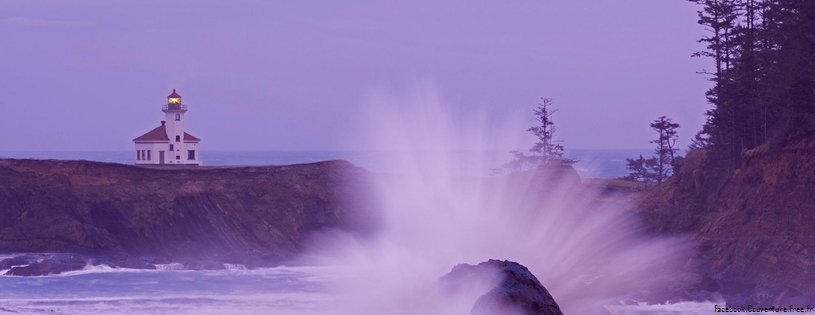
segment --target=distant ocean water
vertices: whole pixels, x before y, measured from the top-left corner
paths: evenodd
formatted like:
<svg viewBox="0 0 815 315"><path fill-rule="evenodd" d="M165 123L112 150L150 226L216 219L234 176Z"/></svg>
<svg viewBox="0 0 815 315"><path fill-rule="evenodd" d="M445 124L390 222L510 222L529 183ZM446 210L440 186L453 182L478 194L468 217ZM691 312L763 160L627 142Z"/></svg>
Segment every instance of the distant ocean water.
<svg viewBox="0 0 815 315"><path fill-rule="evenodd" d="M196 315L247 314L318 315L347 314L336 310L338 299L338 281L347 276L334 267L282 267L248 270L237 264L225 270L209 271L193 271L164 268L157 270L114 269L98 266L56 275L29 277L5 276L0 274L0 313L19 314L80 315L103 314L183 314ZM614 305L606 306L609 315L682 314L708 314L714 311L714 302L686 302L670 305Z"/></svg>
<svg viewBox="0 0 815 315"><path fill-rule="evenodd" d="M101 266L87 267L83 270L68 272L64 274L34 277L0 276L0 313L83 315L98 314L281 314L299 315L332 314L325 304L335 297L330 274L334 271L329 267L283 267L248 270L237 264L225 270L211 271L115 269Z"/></svg>
<svg viewBox="0 0 815 315"><path fill-rule="evenodd" d="M212 151L202 150L200 156L205 165L210 166L280 165L297 164L339 159L347 160L357 166L376 172L394 172L392 162L402 153L391 151L352 151L348 150L318 151ZM582 178L614 178L628 174L625 159L651 155L652 149L623 149L605 150L583 149L581 150L569 150L564 153L566 157L580 160L573 166ZM128 164L134 164L134 153L129 151L0 151L0 158L23 158L46 159L84 160ZM513 158L507 151L492 150L488 151L455 151L450 159L456 161L457 173L461 175L481 176L490 174L492 168L498 167Z"/></svg>

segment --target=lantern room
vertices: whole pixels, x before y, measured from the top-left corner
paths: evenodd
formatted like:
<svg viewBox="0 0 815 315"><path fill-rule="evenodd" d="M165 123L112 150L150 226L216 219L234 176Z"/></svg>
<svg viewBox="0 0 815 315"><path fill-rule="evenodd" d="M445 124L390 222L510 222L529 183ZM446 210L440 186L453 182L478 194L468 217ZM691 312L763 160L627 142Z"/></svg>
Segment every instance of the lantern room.
<svg viewBox="0 0 815 315"><path fill-rule="evenodd" d="M177 94L175 89L173 89L173 91L168 97L168 105L179 105L181 102L181 97L178 93Z"/></svg>

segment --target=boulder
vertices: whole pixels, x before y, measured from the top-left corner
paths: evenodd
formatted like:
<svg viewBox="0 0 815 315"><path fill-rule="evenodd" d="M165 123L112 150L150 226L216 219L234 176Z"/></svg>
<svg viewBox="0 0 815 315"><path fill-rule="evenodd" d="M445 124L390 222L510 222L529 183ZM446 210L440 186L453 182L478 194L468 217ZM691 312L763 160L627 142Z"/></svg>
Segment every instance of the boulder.
<svg viewBox="0 0 815 315"><path fill-rule="evenodd" d="M474 315L559 315L563 314L555 300L532 273L523 265L510 261L490 260L474 266L466 264L456 265L451 272L442 277L440 281L447 292L452 293L485 283L496 283L498 284L477 299L469 314Z"/></svg>

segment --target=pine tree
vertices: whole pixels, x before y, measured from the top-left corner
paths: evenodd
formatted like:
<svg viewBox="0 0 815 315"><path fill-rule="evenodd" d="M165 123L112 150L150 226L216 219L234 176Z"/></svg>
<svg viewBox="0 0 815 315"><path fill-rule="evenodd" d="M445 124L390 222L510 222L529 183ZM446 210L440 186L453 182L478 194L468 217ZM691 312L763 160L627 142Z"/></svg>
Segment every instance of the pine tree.
<svg viewBox="0 0 815 315"><path fill-rule="evenodd" d="M649 125L660 135L656 139L649 142L656 144L654 154L651 158L645 159L641 154L638 159L626 158L627 169L631 170L631 174L619 178L623 179L648 183L653 182L660 183L668 179L673 174L673 167L678 150L675 146L678 135L676 129L680 127L678 123L673 123L670 119L665 116L661 116Z"/></svg>
<svg viewBox="0 0 815 315"><path fill-rule="evenodd" d="M628 175L619 178L623 179L641 182L651 182L653 178L650 170L653 166L655 164L656 160L652 158L646 160L641 154L638 159L628 158L626 159L627 165L627 169L633 171Z"/></svg>
<svg viewBox="0 0 815 315"><path fill-rule="evenodd" d="M706 74L712 75L711 79L715 84L706 94L712 107L707 113L708 119L703 129L692 144L692 148L705 148L707 152L706 172L722 178L742 165L744 152L769 143L765 148L780 148L785 144L815 135L815 54L815 1L807 0L689 0L701 5L699 24L703 25L711 33L698 41L708 43L707 50L693 54L712 58L716 66L715 72L701 71Z"/></svg>
<svg viewBox="0 0 815 315"><path fill-rule="evenodd" d="M531 159L533 164L537 165L560 164L572 164L576 162L575 160L563 158L563 154L564 148L560 141L555 138L557 131L552 120L552 116L558 109L551 110L551 106L553 102L551 98L541 98L542 102L535 110L535 119L540 125L531 127L527 130L537 137L538 141L534 145L529 151L532 153Z"/></svg>
<svg viewBox="0 0 815 315"><path fill-rule="evenodd" d="M570 165L576 163L577 160L563 157L564 149L561 141L556 139L557 130L552 119L553 114L558 110L551 108L553 101L551 98L542 98L538 106L534 111L534 119L537 124L526 130L530 132L537 138L537 142L528 150L532 155L527 155L520 151L509 151L514 155L514 159L504 164L498 169L493 169L493 173L498 174L509 172L517 172L549 165Z"/></svg>
<svg viewBox="0 0 815 315"><path fill-rule="evenodd" d="M651 174L653 181L660 183L666 180L673 172L673 165L675 160L675 156L678 151L675 147L675 143L678 137L676 129L679 128L679 124L673 122L665 116L661 116L652 123L650 125L660 136L656 139L649 142L656 144L653 159L654 161L651 166Z"/></svg>

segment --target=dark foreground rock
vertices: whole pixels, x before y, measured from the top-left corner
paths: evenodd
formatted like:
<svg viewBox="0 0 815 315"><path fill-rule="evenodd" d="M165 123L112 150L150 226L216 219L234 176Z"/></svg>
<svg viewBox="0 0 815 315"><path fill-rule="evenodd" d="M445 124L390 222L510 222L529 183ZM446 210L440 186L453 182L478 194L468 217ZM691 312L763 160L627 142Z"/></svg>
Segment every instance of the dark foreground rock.
<svg viewBox="0 0 815 315"><path fill-rule="evenodd" d="M42 276L52 274L58 274L69 271L81 270L86 266L86 262L81 256L75 255L53 255L55 256L47 257L25 256L12 258L0 261L0 266L7 266L12 268L4 274L6 275L23 276Z"/></svg>
<svg viewBox="0 0 815 315"><path fill-rule="evenodd" d="M509 261L490 260L475 266L464 264L454 267L452 271L439 280L449 293L459 291L488 282L499 284L478 298L469 314L476 315L563 315L555 300L531 272L521 264Z"/></svg>
<svg viewBox="0 0 815 315"><path fill-rule="evenodd" d="M0 253L72 253L101 259L117 266L132 268L155 268L155 264L178 262L195 269L208 269L228 263L254 267L279 264L291 258L301 250L311 233L327 229L345 229L363 235L372 230L371 192L367 172L344 161L329 161L303 165L243 167L177 167L149 168L110 163L78 161L0 159ZM29 268L32 274L39 273L36 268L56 269L44 266Z"/></svg>

